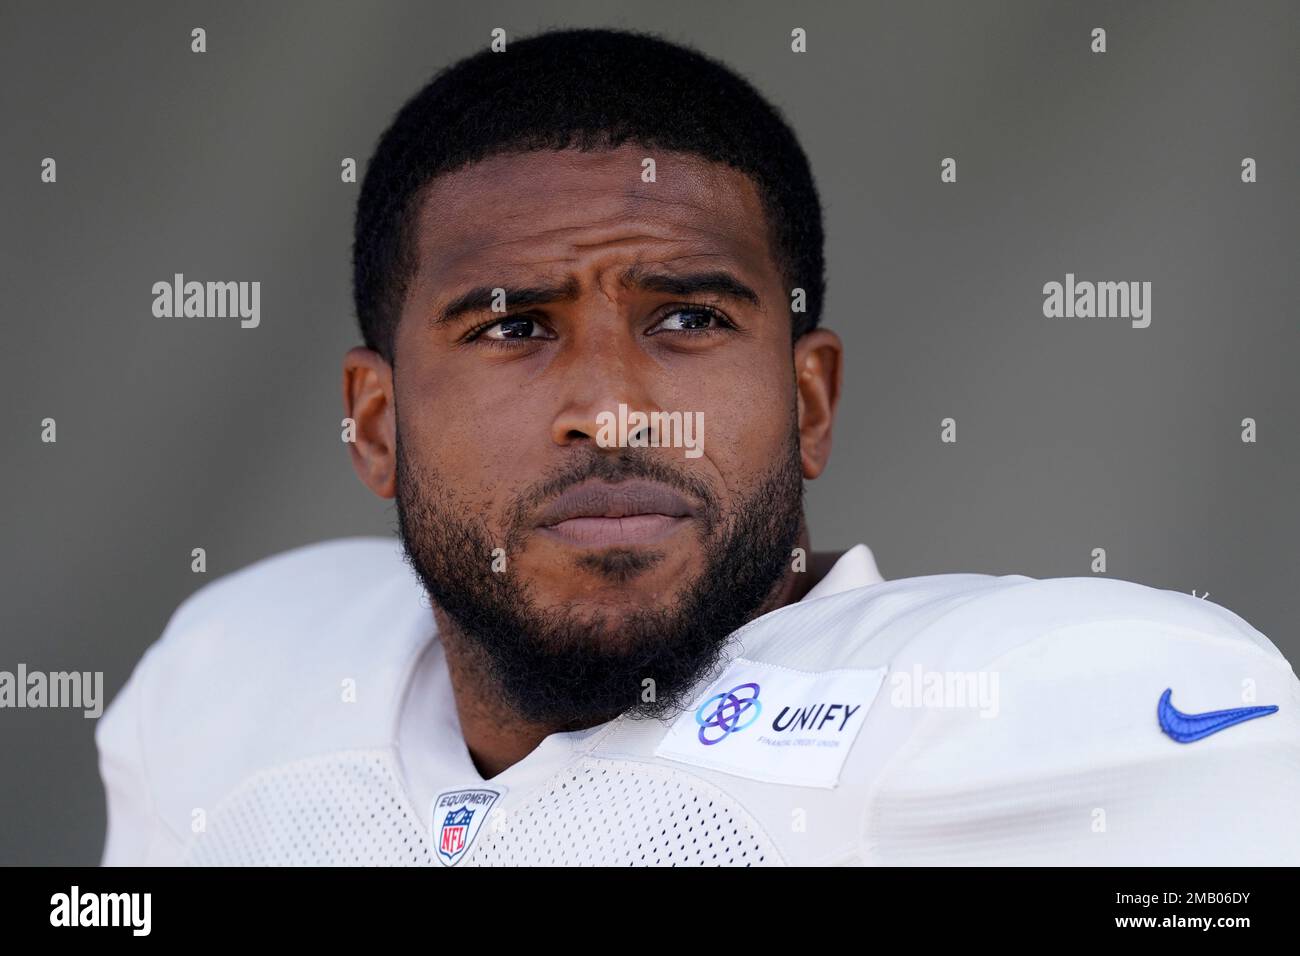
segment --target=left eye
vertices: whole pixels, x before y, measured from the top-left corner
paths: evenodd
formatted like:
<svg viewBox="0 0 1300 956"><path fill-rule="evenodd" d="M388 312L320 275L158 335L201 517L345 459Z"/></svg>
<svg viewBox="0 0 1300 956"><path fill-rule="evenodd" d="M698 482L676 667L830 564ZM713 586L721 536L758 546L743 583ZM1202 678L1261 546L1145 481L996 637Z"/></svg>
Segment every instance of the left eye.
<svg viewBox="0 0 1300 956"><path fill-rule="evenodd" d="M653 326L648 335L660 330L675 331L705 331L726 326L726 321L722 314L710 308L696 306L692 307L675 309Z"/></svg>

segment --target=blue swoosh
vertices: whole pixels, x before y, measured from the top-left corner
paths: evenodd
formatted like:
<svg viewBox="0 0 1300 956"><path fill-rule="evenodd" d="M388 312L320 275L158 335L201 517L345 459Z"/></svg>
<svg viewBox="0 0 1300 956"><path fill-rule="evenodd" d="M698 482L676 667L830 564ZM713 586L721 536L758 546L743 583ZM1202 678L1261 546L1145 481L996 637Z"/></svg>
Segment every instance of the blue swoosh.
<svg viewBox="0 0 1300 956"><path fill-rule="evenodd" d="M1172 689L1166 689L1160 698L1157 710L1158 721L1163 732L1179 743L1188 743L1197 741L1233 725L1277 712L1279 707L1275 705L1238 708L1195 714L1185 714L1177 710L1171 703Z"/></svg>

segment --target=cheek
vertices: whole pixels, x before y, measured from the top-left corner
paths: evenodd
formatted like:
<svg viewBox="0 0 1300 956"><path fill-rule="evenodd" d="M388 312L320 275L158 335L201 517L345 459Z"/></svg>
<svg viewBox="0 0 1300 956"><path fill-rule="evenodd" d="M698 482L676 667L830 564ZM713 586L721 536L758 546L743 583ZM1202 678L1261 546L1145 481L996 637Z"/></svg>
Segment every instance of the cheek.
<svg viewBox="0 0 1300 956"><path fill-rule="evenodd" d="M430 373L417 377L412 370L404 379L399 372L396 394L405 455L436 475L442 486L435 491L455 507L464 511L463 518L483 518L492 529L500 528L506 506L518 488L525 484L529 469L526 459L524 435L538 426L526 420L527 410L506 395L494 395Z"/></svg>
<svg viewBox="0 0 1300 956"><path fill-rule="evenodd" d="M730 376L708 376L681 399L683 408L694 407L702 411L704 428L703 455L697 462L712 464L723 484L719 491L742 489L772 468L778 458L784 456L792 425L793 387L786 369L778 360L765 365L754 363Z"/></svg>

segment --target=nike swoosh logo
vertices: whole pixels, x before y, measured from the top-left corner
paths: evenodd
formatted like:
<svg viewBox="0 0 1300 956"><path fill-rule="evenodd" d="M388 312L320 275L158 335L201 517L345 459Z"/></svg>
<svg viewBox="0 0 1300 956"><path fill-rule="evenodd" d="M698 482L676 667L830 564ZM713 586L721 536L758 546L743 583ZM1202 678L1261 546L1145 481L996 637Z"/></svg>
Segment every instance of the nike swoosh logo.
<svg viewBox="0 0 1300 956"><path fill-rule="evenodd" d="M1159 700L1157 711L1158 720L1162 731L1177 742L1188 743L1202 739L1228 727L1253 719L1278 712L1277 705L1248 707L1215 711L1198 714L1185 714L1176 709L1171 703L1172 689L1166 689Z"/></svg>

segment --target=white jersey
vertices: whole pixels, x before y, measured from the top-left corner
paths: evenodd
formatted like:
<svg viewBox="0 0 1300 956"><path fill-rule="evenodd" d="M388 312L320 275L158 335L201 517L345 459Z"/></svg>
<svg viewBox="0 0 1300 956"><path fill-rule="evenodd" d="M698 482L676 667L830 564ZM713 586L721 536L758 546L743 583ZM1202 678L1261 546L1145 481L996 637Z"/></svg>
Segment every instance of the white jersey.
<svg viewBox="0 0 1300 956"><path fill-rule="evenodd" d="M722 669L700 683L681 715L663 720L620 718L588 730L551 735L522 760L487 781L477 773L460 732L448 675L427 598L392 539L333 541L278 555L204 587L182 604L99 723L96 734L109 811L105 864L505 865L1300 864L1300 683L1275 646L1238 616L1202 599L1115 580L948 574L883 582L863 544L849 551L806 599L760 617L735 633Z"/></svg>

